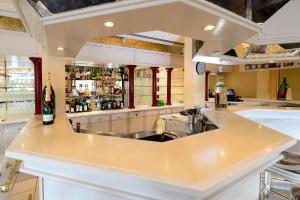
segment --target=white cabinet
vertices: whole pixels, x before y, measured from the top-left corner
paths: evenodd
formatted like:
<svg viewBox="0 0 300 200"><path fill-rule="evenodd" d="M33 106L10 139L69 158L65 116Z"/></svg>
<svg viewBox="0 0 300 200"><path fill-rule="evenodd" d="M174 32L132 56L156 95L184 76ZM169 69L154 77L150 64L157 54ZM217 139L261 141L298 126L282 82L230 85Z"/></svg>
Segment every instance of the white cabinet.
<svg viewBox="0 0 300 200"><path fill-rule="evenodd" d="M79 122L80 124L80 128L83 129L89 129L89 117L77 117L70 119L72 120L72 124L73 128L76 128L76 124Z"/></svg>
<svg viewBox="0 0 300 200"><path fill-rule="evenodd" d="M117 133L121 134L130 133L136 133L145 131L149 131L153 130L156 121L160 114L161 115L181 112L184 108L183 106L181 107L175 107L155 108L143 111L132 111L116 113L110 113L96 114L89 116L75 117L71 117L73 126L73 128L76 128L76 123L80 121L81 129L93 131L100 131Z"/></svg>
<svg viewBox="0 0 300 200"><path fill-rule="evenodd" d="M97 116L91 116L90 119L90 123L89 130L94 131L100 131L109 132L110 130L110 116L108 115L99 115Z"/></svg>
<svg viewBox="0 0 300 200"><path fill-rule="evenodd" d="M128 133L128 114L126 113L123 113L119 114L115 114L111 115L111 132L116 133L122 133L120 134Z"/></svg>
<svg viewBox="0 0 300 200"><path fill-rule="evenodd" d="M158 111L156 110L152 110L148 111L145 111L144 122L144 131L149 131L153 130L155 123L158 117Z"/></svg>
<svg viewBox="0 0 300 200"><path fill-rule="evenodd" d="M170 114L173 112L172 109L168 108L170 109L161 109L158 111L159 115L163 115Z"/></svg>
<svg viewBox="0 0 300 200"><path fill-rule="evenodd" d="M184 110L184 107L178 107L173 109L173 113L178 113Z"/></svg>
<svg viewBox="0 0 300 200"><path fill-rule="evenodd" d="M129 113L128 126L128 133L136 133L144 131L144 112L142 111L137 111L135 112L131 112Z"/></svg>
<svg viewBox="0 0 300 200"><path fill-rule="evenodd" d="M1 126L0 130L1 136L1 154L4 155L4 152L15 138L16 138L25 125L25 123L16 123L12 124L8 124Z"/></svg>

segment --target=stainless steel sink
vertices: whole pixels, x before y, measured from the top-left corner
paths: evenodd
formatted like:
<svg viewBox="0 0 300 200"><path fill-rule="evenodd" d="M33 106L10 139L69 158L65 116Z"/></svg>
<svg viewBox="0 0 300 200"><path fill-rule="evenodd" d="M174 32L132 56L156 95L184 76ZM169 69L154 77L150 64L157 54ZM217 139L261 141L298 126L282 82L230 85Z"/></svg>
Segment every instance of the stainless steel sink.
<svg viewBox="0 0 300 200"><path fill-rule="evenodd" d="M194 123L190 123L180 120L174 116L169 118L170 119L165 119L159 118L156 122L154 127L152 131L138 132L139 133L121 134L109 132L99 131L80 130L80 133L87 134L91 134L105 136L118 137L132 139L144 140L158 142L165 142L176 139L196 134L213 130L218 129L218 127L210 121L207 117L203 116L202 115L201 120L197 120L196 119Z"/></svg>

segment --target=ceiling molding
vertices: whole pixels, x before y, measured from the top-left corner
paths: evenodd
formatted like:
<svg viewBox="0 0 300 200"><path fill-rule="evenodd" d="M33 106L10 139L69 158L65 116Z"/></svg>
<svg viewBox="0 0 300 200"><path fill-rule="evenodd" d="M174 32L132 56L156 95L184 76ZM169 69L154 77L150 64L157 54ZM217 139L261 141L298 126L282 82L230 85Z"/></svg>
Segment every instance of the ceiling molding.
<svg viewBox="0 0 300 200"><path fill-rule="evenodd" d="M14 18L19 18L18 14L17 13L12 11L4 10L0 8L0 16L2 16Z"/></svg>

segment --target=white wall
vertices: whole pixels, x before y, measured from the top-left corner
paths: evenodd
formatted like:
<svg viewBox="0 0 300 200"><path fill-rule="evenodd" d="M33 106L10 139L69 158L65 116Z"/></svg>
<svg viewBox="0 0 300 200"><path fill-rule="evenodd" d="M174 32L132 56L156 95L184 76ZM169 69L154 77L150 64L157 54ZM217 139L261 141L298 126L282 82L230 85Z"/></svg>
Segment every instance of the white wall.
<svg viewBox="0 0 300 200"><path fill-rule="evenodd" d="M196 105L199 106L204 107L205 105L205 75L198 75L196 72L195 68L196 62L192 62L192 39L188 38L185 38L184 57L184 103L186 108L190 108Z"/></svg>
<svg viewBox="0 0 300 200"><path fill-rule="evenodd" d="M55 91L56 99L56 112L59 113L64 113L65 111L65 66L69 61L70 59L62 57L55 57L49 56L45 53L43 53L42 62L43 84L44 86L46 76L46 72L49 71L51 72L51 83Z"/></svg>
<svg viewBox="0 0 300 200"><path fill-rule="evenodd" d="M4 30L0 30L0 54L9 55L13 55L32 56L36 56L40 57L41 55L41 46L37 43L35 39L30 37L31 36L27 33L11 31Z"/></svg>

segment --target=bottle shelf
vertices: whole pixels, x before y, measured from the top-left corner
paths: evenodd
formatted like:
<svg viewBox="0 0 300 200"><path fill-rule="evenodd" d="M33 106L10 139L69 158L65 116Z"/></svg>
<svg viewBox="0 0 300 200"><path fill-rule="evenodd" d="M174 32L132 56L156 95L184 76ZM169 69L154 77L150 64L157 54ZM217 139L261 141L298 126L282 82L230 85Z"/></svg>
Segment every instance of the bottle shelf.
<svg viewBox="0 0 300 200"><path fill-rule="evenodd" d="M105 81L102 79L64 79L67 81ZM117 80L113 80L116 81L123 81L120 79L115 79Z"/></svg>
<svg viewBox="0 0 300 200"><path fill-rule="evenodd" d="M15 103L28 102L33 102L36 100L15 100L11 101L0 101L0 104L9 103Z"/></svg>
<svg viewBox="0 0 300 200"><path fill-rule="evenodd" d="M0 88L5 89L12 89L10 88L15 89L32 89L35 87L31 86L33 87L22 87L8 86L0 86Z"/></svg>

